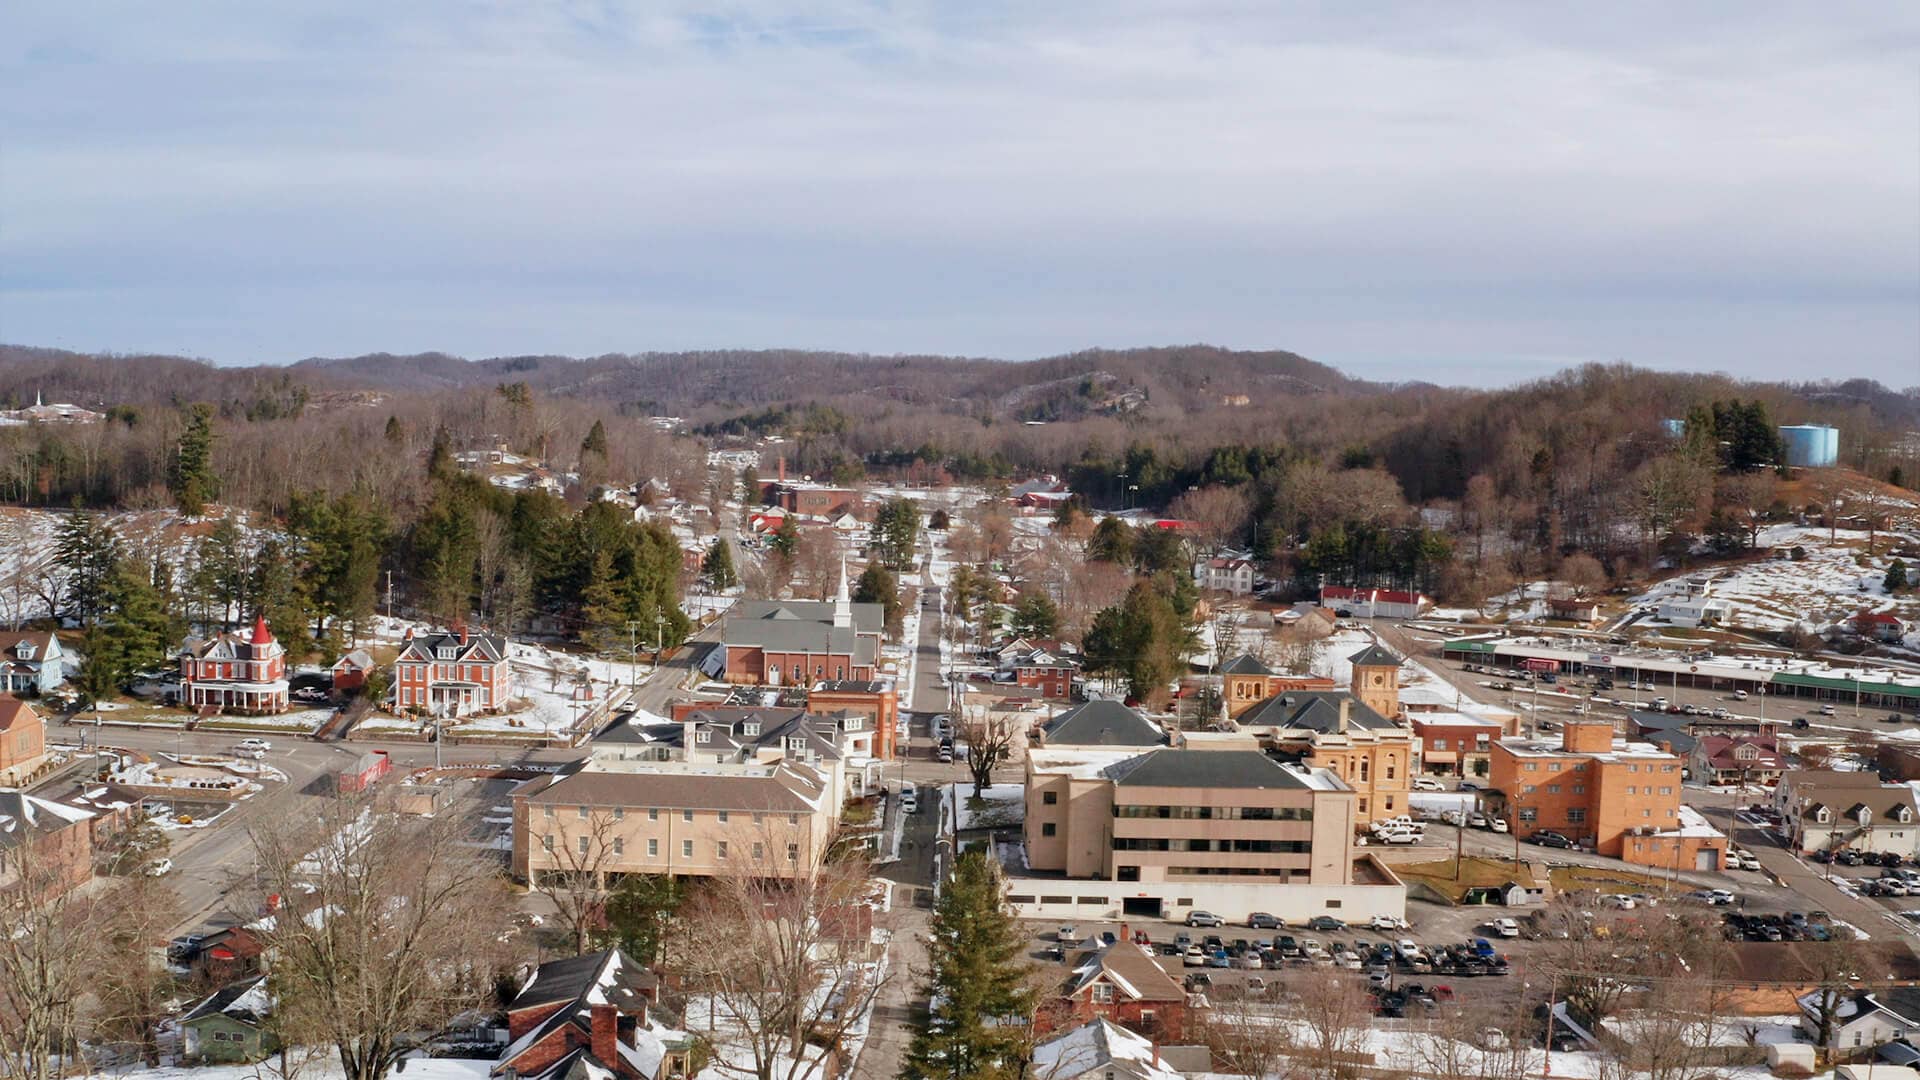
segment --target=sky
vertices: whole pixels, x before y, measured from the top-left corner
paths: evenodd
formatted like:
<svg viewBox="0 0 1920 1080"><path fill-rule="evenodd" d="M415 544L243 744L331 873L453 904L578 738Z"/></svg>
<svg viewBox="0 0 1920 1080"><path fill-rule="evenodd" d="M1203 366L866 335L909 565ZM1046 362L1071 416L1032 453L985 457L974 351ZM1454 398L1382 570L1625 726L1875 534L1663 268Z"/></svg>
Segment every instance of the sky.
<svg viewBox="0 0 1920 1080"><path fill-rule="evenodd" d="M765 346L1030 358L1090 347L1193 343L1290 350L1367 378L1501 386L1590 360L1787 379L1864 377L1920 386L1920 4L1284 4L1272 0L725 3L194 0L181 4L12 0L0 6L0 341L94 351L178 353L230 364L432 349L471 357Z"/></svg>

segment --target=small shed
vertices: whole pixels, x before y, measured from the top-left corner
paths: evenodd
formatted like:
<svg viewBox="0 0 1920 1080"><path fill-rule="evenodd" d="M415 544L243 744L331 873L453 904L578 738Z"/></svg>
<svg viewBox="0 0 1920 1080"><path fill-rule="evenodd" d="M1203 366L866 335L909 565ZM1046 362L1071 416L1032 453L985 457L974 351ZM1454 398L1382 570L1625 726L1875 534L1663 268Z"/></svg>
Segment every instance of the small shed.
<svg viewBox="0 0 1920 1080"><path fill-rule="evenodd" d="M387 751L373 750L362 754L352 766L341 771L337 777L337 790L342 793L361 793L391 771L391 760Z"/></svg>
<svg viewBox="0 0 1920 1080"><path fill-rule="evenodd" d="M189 1061L206 1064L242 1064L260 1060L279 1048L263 1023L272 1010L265 975L256 975L225 985L187 1012L180 1022L183 1056Z"/></svg>

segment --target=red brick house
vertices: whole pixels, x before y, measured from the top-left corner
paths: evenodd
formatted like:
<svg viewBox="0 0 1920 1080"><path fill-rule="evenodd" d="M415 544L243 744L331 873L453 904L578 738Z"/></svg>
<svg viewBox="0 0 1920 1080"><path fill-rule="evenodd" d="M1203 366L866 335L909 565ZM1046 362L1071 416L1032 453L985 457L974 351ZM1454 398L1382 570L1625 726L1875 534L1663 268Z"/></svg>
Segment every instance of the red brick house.
<svg viewBox="0 0 1920 1080"><path fill-rule="evenodd" d="M1014 684L1050 700L1071 700L1075 681L1079 677L1080 667L1076 649L1056 640L1036 639L1016 639L996 650L999 669L1012 674Z"/></svg>
<svg viewBox="0 0 1920 1080"><path fill-rule="evenodd" d="M92 812L40 798L15 790L0 790L0 894L24 887L46 895L60 895L86 882L92 877L93 845Z"/></svg>
<svg viewBox="0 0 1920 1080"><path fill-rule="evenodd" d="M376 665L370 654L365 649L354 649L341 656L331 667L332 687L336 694L343 694L360 689L365 686L368 677Z"/></svg>
<svg viewBox="0 0 1920 1080"><path fill-rule="evenodd" d="M806 712L817 715L858 714L868 717L873 727L873 757L889 761L895 756L899 721L897 693L891 681L826 680L813 686L807 693Z"/></svg>
<svg viewBox="0 0 1920 1080"><path fill-rule="evenodd" d="M864 508L864 501L858 492L850 489L802 481L775 480L764 485L762 502L801 517L836 518L846 514L859 515Z"/></svg>
<svg viewBox="0 0 1920 1080"><path fill-rule="evenodd" d="M1122 941L1084 954L1077 959L1073 972L1050 1007L1042 1010L1040 1026L1043 1032L1076 1025L1098 1018L1106 1020L1160 1042L1182 1039L1188 1020L1189 998L1181 982L1170 975L1148 951L1126 939L1123 927Z"/></svg>
<svg viewBox="0 0 1920 1080"><path fill-rule="evenodd" d="M512 692L509 644L504 635L471 631L463 626L455 630L416 635L409 628L394 666L394 708L398 711L457 717L479 712L499 712L506 708Z"/></svg>
<svg viewBox="0 0 1920 1080"><path fill-rule="evenodd" d="M179 654L182 705L195 710L207 709L253 715L282 713L288 709L289 689L285 649L273 636L264 614L257 614L251 629L245 632L223 632L203 641L189 641Z"/></svg>
<svg viewBox="0 0 1920 1080"><path fill-rule="evenodd" d="M577 1077L628 1080L654 1080L684 1072L691 1041L685 1033L663 1027L648 1015L658 1001L658 978L617 948L542 964L514 998L507 1013L509 1045L490 1075L525 1080L572 1080Z"/></svg>

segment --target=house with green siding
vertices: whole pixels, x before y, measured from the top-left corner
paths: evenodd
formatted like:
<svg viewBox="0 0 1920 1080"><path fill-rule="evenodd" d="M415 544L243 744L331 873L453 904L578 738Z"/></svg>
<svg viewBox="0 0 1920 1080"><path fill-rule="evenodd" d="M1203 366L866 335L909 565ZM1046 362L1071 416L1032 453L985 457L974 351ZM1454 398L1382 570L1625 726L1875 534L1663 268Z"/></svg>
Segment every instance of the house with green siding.
<svg viewBox="0 0 1920 1080"><path fill-rule="evenodd" d="M202 1064L232 1064L249 1063L265 1058L279 1047L264 1025L272 1009L265 975L257 975L224 986L191 1009L181 1020L183 1055L187 1061Z"/></svg>

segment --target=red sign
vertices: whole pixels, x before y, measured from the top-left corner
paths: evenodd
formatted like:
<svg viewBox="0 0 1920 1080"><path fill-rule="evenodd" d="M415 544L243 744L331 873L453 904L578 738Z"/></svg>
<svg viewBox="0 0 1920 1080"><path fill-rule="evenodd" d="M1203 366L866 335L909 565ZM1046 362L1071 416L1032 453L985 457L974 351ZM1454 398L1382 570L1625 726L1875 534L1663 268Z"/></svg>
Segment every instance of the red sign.
<svg viewBox="0 0 1920 1080"><path fill-rule="evenodd" d="M1521 666L1527 670L1555 672L1560 669L1560 662L1552 659L1529 658L1521 661Z"/></svg>

